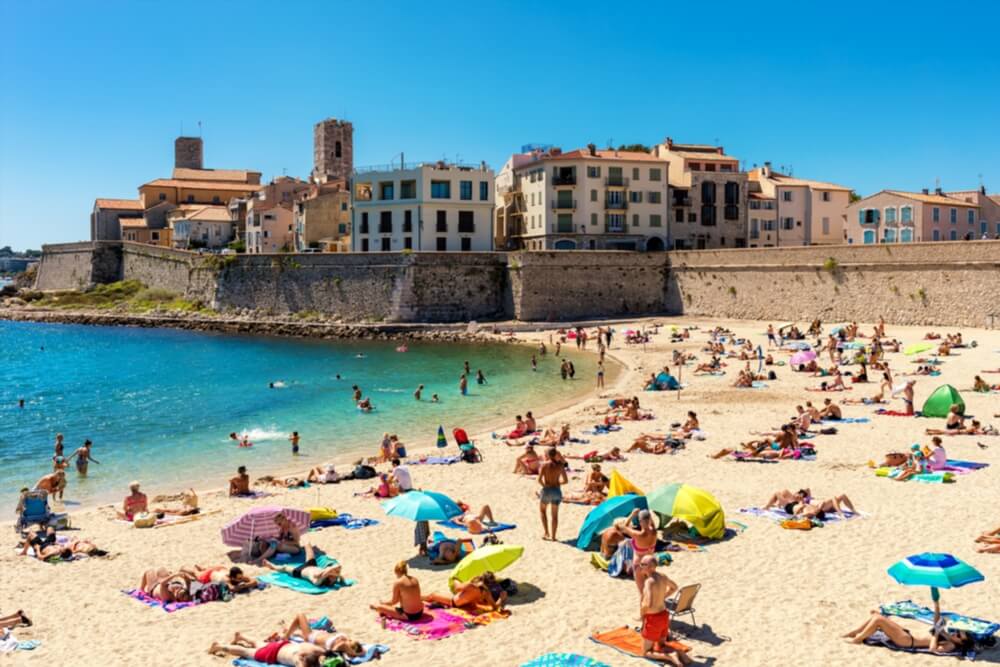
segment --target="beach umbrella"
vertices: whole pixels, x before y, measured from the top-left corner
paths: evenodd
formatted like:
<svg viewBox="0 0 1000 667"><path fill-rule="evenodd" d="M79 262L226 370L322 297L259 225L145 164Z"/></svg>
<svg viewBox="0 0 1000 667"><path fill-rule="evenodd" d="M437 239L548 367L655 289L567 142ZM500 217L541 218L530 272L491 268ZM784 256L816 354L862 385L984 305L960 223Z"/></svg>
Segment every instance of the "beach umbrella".
<svg viewBox="0 0 1000 667"><path fill-rule="evenodd" d="M725 516L722 506L716 498L705 490L682 483L672 483L660 487L647 495L648 509L657 513L664 524L673 519L679 519L688 523L701 535L710 539L721 539L725 532Z"/></svg>
<svg viewBox="0 0 1000 667"><path fill-rule="evenodd" d="M944 553L925 552L919 554L911 555L892 565L887 571L890 576L901 584L913 586L930 586L932 599L935 603L935 622L939 615L939 588L954 588L985 580L984 575L970 565L950 554Z"/></svg>
<svg viewBox="0 0 1000 667"><path fill-rule="evenodd" d="M793 354L790 360L790 364L793 366L805 365L817 358L816 352L810 349L811 350L802 350Z"/></svg>
<svg viewBox="0 0 1000 667"><path fill-rule="evenodd" d="M449 578L449 587L453 589L456 581L464 583L486 572L499 572L518 560L523 555L524 547L504 544L488 545L476 549L465 557L457 564Z"/></svg>
<svg viewBox="0 0 1000 667"><path fill-rule="evenodd" d="M388 515L401 517L415 521L446 520L464 513L461 508L451 499L443 494L430 491L410 491L383 502L382 506Z"/></svg>
<svg viewBox="0 0 1000 667"><path fill-rule="evenodd" d="M437 434L437 440L436 444L438 448L444 448L448 445L444 431L442 426L439 425L439 428Z"/></svg>
<svg viewBox="0 0 1000 667"><path fill-rule="evenodd" d="M591 509L587 515L580 529L576 543L578 549L588 549L594 537L612 525L615 519L627 517L635 509L647 509L647 504L645 496L630 493L611 497Z"/></svg>
<svg viewBox="0 0 1000 667"><path fill-rule="evenodd" d="M621 475L615 468L610 475L609 481L608 498L628 494L634 494L640 496L645 495L643 491Z"/></svg>
<svg viewBox="0 0 1000 667"><path fill-rule="evenodd" d="M273 520L278 514L282 514L302 532L306 532L310 524L310 512L298 509L273 506L260 506L251 509L222 528L221 532L223 543L229 546L242 547L254 537L268 538L277 537L281 529Z"/></svg>
<svg viewBox="0 0 1000 667"><path fill-rule="evenodd" d="M935 348L934 344L925 342L912 344L904 348L904 354L909 355L918 354Z"/></svg>

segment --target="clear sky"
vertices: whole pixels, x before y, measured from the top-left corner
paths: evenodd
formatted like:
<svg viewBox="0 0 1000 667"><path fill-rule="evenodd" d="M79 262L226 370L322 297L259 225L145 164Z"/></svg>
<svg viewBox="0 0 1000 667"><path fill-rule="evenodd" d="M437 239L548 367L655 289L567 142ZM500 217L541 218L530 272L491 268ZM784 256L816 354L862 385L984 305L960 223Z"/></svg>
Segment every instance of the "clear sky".
<svg viewBox="0 0 1000 667"><path fill-rule="evenodd" d="M780 2L765 3L493 2L172 2L0 2L0 244L22 248L88 238L88 216L96 197L134 198L139 184L170 174L174 137L203 128L206 167L259 169L266 178L285 173L306 178L311 167L312 125L326 116L344 117L355 124L355 166L387 163L403 151L408 161L445 158L499 165L524 143L551 143L567 149L595 143L718 142L748 167L764 162L793 167L796 175L842 183L865 195L884 188L912 189L977 187L981 176L990 191L1000 191L1000 3Z"/></svg>

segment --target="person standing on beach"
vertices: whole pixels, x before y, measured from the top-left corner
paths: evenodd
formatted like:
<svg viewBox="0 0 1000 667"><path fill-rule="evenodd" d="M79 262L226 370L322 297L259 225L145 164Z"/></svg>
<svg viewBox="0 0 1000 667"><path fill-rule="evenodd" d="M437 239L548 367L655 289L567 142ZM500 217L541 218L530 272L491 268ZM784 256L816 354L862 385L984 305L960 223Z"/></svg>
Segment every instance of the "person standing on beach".
<svg viewBox="0 0 1000 667"><path fill-rule="evenodd" d="M299 447L300 437L297 431L293 431L289 439L291 443L292 447L292 454L296 456L299 452Z"/></svg>
<svg viewBox="0 0 1000 667"><path fill-rule="evenodd" d="M690 664L691 660L681 651L666 653L664 644L669 638L669 614L664 603L678 590L678 585L666 576L656 571L657 561L655 555L647 554L639 562L638 568L642 571L644 583L640 590L640 611L643 621L641 631L643 642L643 654L645 658L666 662L675 665L683 665Z"/></svg>
<svg viewBox="0 0 1000 667"><path fill-rule="evenodd" d="M547 453L547 458L539 470L538 481L542 488L540 494L540 513L544 533L542 539L556 541L557 537L559 505L562 501L561 485L568 483L566 464L555 447L551 447ZM551 508L551 534L549 528L550 524L546 511L547 506Z"/></svg>
<svg viewBox="0 0 1000 667"><path fill-rule="evenodd" d="M911 416L914 414L914 392L915 380L908 380L902 392L902 399L905 405L905 414Z"/></svg>
<svg viewBox="0 0 1000 667"><path fill-rule="evenodd" d="M598 362L597 371L597 388L600 390L604 388L604 369L603 360Z"/></svg>
<svg viewBox="0 0 1000 667"><path fill-rule="evenodd" d="M415 389L414 396L415 400L420 401L421 399L421 395L423 388L424 390L424 385L420 384L416 390Z"/></svg>
<svg viewBox="0 0 1000 667"><path fill-rule="evenodd" d="M535 354L532 354L531 361L532 372L533 371L537 371L537 360Z"/></svg>
<svg viewBox="0 0 1000 667"><path fill-rule="evenodd" d="M767 328L768 345L768 349L771 349L773 347L780 347L776 340L773 324L769 324Z"/></svg>
<svg viewBox="0 0 1000 667"><path fill-rule="evenodd" d="M610 326L605 330L606 345L607 349L611 347L613 335L613 330Z"/></svg>
<svg viewBox="0 0 1000 667"><path fill-rule="evenodd" d="M75 451L66 461L76 459L75 463L79 476L86 476L88 471L89 462L100 463L96 459L92 457L91 452L92 442L87 438L82 446Z"/></svg>
<svg viewBox="0 0 1000 667"><path fill-rule="evenodd" d="M634 579L641 596L647 574L640 568L641 560L646 556L650 556L654 554L657 537L656 529L653 522L652 513L648 510L634 510L620 529L626 537L630 538L633 551L633 560L632 567ZM639 527L638 531L631 527L633 518L638 518Z"/></svg>

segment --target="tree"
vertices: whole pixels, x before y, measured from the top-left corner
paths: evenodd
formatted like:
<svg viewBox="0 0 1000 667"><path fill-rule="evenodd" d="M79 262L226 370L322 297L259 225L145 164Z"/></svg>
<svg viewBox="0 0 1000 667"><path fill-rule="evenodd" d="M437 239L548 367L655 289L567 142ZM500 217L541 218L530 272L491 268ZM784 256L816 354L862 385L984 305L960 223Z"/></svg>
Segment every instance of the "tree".
<svg viewBox="0 0 1000 667"><path fill-rule="evenodd" d="M856 192L852 190L849 195L849 201L850 203L854 203L860 200L861 200L861 198Z"/></svg>
<svg viewBox="0 0 1000 667"><path fill-rule="evenodd" d="M620 145L617 150L619 151L632 152L640 152L649 153L651 149L647 146L642 144L631 144L627 145Z"/></svg>

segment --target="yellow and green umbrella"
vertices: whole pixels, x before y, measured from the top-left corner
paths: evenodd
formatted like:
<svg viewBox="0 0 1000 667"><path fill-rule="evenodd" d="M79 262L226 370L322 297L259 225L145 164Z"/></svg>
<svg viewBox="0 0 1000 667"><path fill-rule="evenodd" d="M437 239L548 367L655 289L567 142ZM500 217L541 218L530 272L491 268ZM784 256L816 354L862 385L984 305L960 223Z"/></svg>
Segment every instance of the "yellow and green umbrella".
<svg viewBox="0 0 1000 667"><path fill-rule="evenodd" d="M525 547L502 544L496 545L487 545L476 549L465 557L457 564L449 578L449 587L454 590L455 581L465 583L486 572L497 572L507 567L518 560L523 553Z"/></svg>
<svg viewBox="0 0 1000 667"><path fill-rule="evenodd" d="M725 532L725 516L722 506L716 498L705 490L682 483L672 483L660 487L647 495L648 509L660 515L664 524L673 519L680 519L691 525L700 535L710 539L721 539Z"/></svg>
<svg viewBox="0 0 1000 667"><path fill-rule="evenodd" d="M918 343L912 344L904 348L904 354L909 355L918 354L933 349L935 346L931 343L922 342Z"/></svg>

